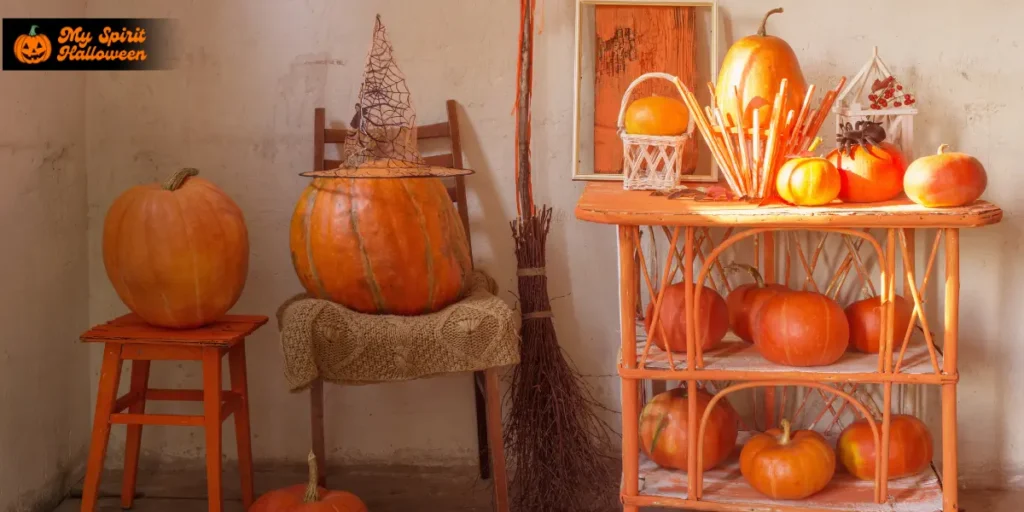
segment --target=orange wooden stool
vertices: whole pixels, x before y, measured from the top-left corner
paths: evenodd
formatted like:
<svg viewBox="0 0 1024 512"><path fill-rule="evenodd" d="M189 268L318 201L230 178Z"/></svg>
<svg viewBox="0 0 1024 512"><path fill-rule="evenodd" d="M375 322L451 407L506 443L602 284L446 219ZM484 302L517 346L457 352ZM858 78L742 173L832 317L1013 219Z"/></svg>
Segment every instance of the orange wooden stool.
<svg viewBox="0 0 1024 512"><path fill-rule="evenodd" d="M253 503L253 474L244 339L267 321L268 317L229 315L212 325L190 330L175 330L149 326L133 313L92 328L81 336L83 342L101 342L105 345L96 403L96 410L82 498L82 512L92 512L96 510L101 475L112 424L127 424L127 433L122 491L122 508L131 508L133 503L143 425L195 426L205 427L209 512L222 511L221 472L222 421L234 413L243 504L246 509ZM148 387L150 363L155 360L174 360L203 361L203 390L153 389ZM147 400L201 401L205 407L203 415L144 414ZM117 398L123 360L133 360L129 392ZM231 391L222 391L221 358L228 354Z"/></svg>

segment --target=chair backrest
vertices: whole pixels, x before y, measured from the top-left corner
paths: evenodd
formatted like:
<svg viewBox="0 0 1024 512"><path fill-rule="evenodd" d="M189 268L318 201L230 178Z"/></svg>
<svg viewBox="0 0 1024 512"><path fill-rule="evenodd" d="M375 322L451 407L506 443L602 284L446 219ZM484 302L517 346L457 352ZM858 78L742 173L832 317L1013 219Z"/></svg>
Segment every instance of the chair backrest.
<svg viewBox="0 0 1024 512"><path fill-rule="evenodd" d="M417 126L417 136L418 142L430 139L448 138L450 152L425 156L424 160L431 165L455 168L462 168L463 163L457 116L457 104L455 100L448 100L446 104L447 120L443 122ZM347 137L354 133L351 129L339 128L327 128L325 109L321 107L314 110L314 170L332 169L340 166L342 161L325 158L325 144L342 144ZM468 239L470 232L464 175L450 178L444 178L449 196L455 204ZM470 254L472 257L472 246L470 242Z"/></svg>

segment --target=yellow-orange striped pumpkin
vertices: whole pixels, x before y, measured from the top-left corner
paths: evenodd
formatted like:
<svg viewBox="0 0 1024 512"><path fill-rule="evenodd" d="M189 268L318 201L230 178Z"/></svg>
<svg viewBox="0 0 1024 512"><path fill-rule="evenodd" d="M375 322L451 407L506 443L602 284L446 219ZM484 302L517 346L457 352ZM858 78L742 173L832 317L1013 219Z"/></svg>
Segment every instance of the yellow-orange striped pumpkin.
<svg viewBox="0 0 1024 512"><path fill-rule="evenodd" d="M293 214L290 231L290 245L294 267L302 284L309 293L363 313L413 315L434 312L460 299L464 294L472 267L467 236L445 187L439 178L390 179L315 178L301 195Z"/></svg>

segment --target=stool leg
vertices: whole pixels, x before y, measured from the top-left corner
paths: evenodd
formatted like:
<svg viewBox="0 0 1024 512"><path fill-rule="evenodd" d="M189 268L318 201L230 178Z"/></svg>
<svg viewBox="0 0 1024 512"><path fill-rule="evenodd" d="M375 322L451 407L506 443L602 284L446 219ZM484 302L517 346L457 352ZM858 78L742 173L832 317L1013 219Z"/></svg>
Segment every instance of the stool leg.
<svg viewBox="0 0 1024 512"><path fill-rule="evenodd" d="M494 491L495 495L495 509L499 512L508 512L509 508L506 467L503 440L502 410L498 371L497 367L485 370L485 386L487 421L487 430L491 458Z"/></svg>
<svg viewBox="0 0 1024 512"><path fill-rule="evenodd" d="M83 490L81 512L94 512L96 508L102 471L111 429L110 416L116 397L121 371L121 344L109 343L105 345L97 396L94 422Z"/></svg>
<svg viewBox="0 0 1024 512"><path fill-rule="evenodd" d="M208 511L213 512L221 512L223 508L221 477L222 467L221 461L222 451L221 387L222 383L221 360L221 353L218 347L203 347L203 387L206 442L206 457L208 489Z"/></svg>
<svg viewBox="0 0 1024 512"><path fill-rule="evenodd" d="M243 507L247 511L254 501L253 468L248 397L245 346L244 342L240 342L231 348L228 355L229 359L231 385L232 391L240 397L240 403L238 408L235 412L235 425Z"/></svg>
<svg viewBox="0 0 1024 512"><path fill-rule="evenodd" d="M128 425L127 430L123 481L121 498L122 502L122 509L130 509L133 505L135 492L143 426L139 425ZM132 364L130 392L137 395L137 399L129 408L129 414L143 414L145 410L146 398L151 361L145 360L133 360Z"/></svg>

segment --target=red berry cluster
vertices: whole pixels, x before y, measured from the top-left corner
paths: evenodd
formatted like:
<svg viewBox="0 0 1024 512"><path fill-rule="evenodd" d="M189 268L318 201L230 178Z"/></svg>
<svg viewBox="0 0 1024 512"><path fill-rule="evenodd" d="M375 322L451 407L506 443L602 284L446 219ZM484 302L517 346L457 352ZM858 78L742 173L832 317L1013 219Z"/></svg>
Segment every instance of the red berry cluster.
<svg viewBox="0 0 1024 512"><path fill-rule="evenodd" d="M895 107L908 106L913 105L917 99L910 94L903 91L903 86L892 75L882 80L876 80L872 86L872 93L867 96L871 102L870 109L882 109L890 106Z"/></svg>

